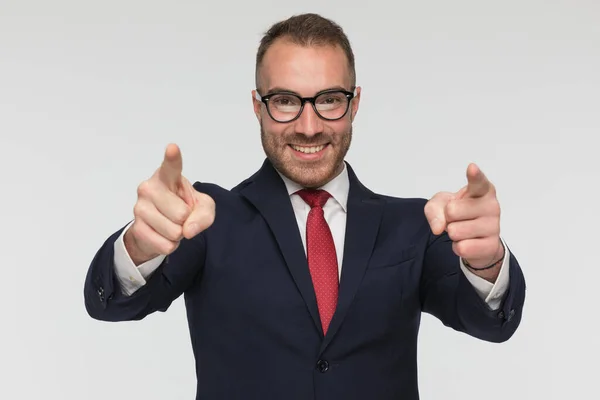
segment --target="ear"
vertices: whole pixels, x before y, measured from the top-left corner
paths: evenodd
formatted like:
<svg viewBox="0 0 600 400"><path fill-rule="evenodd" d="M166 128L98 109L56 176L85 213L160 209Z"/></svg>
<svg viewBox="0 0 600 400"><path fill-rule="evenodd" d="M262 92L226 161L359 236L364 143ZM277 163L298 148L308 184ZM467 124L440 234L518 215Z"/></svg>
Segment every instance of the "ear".
<svg viewBox="0 0 600 400"><path fill-rule="evenodd" d="M353 122L356 115L358 111L360 101L361 93L361 89L363 89L359 86L357 87L356 88L356 94L352 100L351 107L351 121Z"/></svg>
<svg viewBox="0 0 600 400"><path fill-rule="evenodd" d="M256 90L252 90L251 92L254 112L259 122L261 122L262 114L261 112L263 103L259 100L257 98L257 94L258 94Z"/></svg>

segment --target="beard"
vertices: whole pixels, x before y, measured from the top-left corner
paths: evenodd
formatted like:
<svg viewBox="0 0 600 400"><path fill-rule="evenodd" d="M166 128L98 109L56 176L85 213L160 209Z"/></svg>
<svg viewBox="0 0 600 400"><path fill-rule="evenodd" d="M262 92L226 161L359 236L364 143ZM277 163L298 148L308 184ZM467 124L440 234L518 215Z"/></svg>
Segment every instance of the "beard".
<svg viewBox="0 0 600 400"><path fill-rule="evenodd" d="M261 140L264 152L271 163L282 175L306 188L319 188L337 176L343 169L343 163L352 141L352 125L347 133L322 132L309 137L300 133L280 134L266 132L261 122ZM289 143L306 146L328 143L326 151L329 152L322 159L315 161L302 161L293 157Z"/></svg>

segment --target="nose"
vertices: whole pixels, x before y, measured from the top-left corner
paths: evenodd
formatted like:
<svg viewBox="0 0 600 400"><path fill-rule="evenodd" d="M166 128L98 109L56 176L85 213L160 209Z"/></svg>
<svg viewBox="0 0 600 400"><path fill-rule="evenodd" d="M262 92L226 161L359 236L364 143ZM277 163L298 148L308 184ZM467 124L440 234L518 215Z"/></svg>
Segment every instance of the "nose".
<svg viewBox="0 0 600 400"><path fill-rule="evenodd" d="M310 136L323 132L323 122L319 116L318 116L310 103L306 103L303 110L301 114L296 121L296 131L305 135Z"/></svg>

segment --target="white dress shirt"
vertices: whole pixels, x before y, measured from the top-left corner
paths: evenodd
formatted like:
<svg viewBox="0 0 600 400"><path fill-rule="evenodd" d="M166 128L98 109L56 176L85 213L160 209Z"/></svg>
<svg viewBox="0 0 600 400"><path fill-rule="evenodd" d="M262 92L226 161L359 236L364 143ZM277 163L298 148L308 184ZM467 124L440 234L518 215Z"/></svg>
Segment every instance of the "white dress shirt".
<svg viewBox="0 0 600 400"><path fill-rule="evenodd" d="M348 171L344 162L344 170L336 177L321 188L332 195L323 207L324 216L329 225L334 240L338 261L338 272L341 277L342 261L345 237L347 204L349 189ZM124 234L131 225L131 222L124 230L114 245L114 258L116 275L124 294L130 295L146 284L146 280L160 265L166 256L161 255L136 267L126 250L123 238ZM501 299L508 287L509 279L509 250L505 244L506 254L498 278L494 284L474 274L466 267L461 258L460 263L461 269L478 294L487 304L492 309L497 310L501 303ZM303 188L301 186L280 174L286 186L295 214L305 251L306 253L306 224L310 206L295 192Z"/></svg>

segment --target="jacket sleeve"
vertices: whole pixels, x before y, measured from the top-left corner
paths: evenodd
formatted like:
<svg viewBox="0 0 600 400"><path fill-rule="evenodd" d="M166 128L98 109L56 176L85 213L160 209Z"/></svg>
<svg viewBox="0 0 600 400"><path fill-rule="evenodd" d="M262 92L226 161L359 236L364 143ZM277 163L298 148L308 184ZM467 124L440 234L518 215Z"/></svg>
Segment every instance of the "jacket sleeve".
<svg viewBox="0 0 600 400"><path fill-rule="evenodd" d="M191 240L183 239L176 251L168 256L147 280L146 284L129 296L122 291L115 273L114 256L114 243L118 239L124 228L121 228L106 240L94 256L88 269L84 285L84 299L86 311L94 319L106 321L122 321L139 320L156 311L166 311L174 300L187 290L198 282L201 277L205 258L205 243L204 236L200 234Z"/></svg>
<svg viewBox="0 0 600 400"><path fill-rule="evenodd" d="M509 274L510 278L507 289L501 301L499 309L493 310L488 305L478 294L461 269L459 257L452 251L452 241L445 232L438 236L430 234L423 261L420 295L423 311L436 317L445 325L459 331L480 339L492 342L503 342L509 339L515 332L520 324L524 305L526 288L524 276L519 264L512 251L509 251Z"/></svg>

